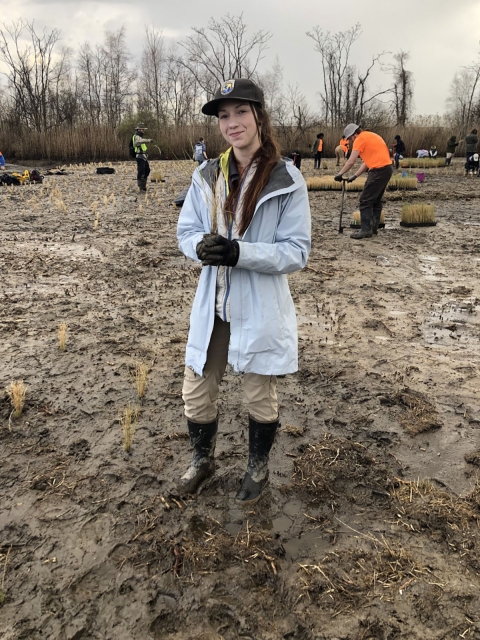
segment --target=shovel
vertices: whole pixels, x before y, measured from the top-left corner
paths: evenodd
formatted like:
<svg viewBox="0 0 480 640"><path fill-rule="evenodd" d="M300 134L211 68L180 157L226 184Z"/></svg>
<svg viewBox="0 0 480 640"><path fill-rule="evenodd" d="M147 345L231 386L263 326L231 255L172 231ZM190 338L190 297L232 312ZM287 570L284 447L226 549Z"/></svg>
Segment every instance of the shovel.
<svg viewBox="0 0 480 640"><path fill-rule="evenodd" d="M342 221L344 206L345 192L346 188L345 187L346 180L344 177L342 180L342 190L341 205L339 223L338 233L342 234L343 232Z"/></svg>

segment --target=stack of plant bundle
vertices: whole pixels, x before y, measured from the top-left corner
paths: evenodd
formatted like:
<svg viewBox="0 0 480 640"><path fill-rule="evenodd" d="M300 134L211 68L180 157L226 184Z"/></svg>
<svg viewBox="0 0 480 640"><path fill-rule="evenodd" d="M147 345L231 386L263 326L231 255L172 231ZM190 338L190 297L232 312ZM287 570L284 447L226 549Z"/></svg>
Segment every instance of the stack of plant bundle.
<svg viewBox="0 0 480 640"><path fill-rule="evenodd" d="M387 187L388 191L395 190L417 190L417 180L416 176L410 176L404 177L397 175L393 175L390 180Z"/></svg>
<svg viewBox="0 0 480 640"><path fill-rule="evenodd" d="M311 177L306 180L308 190L342 190L342 183L334 180L334 176L325 176L323 177ZM345 182L345 188L349 191L361 191L365 184L366 178L357 178L353 183Z"/></svg>
<svg viewBox="0 0 480 640"><path fill-rule="evenodd" d="M361 223L360 212L359 210L353 212L350 227L353 228L359 228L361 227ZM380 219L379 228L384 228L385 226L385 215L384 210L382 210Z"/></svg>
<svg viewBox="0 0 480 640"><path fill-rule="evenodd" d="M436 168L445 166L445 158L440 158L407 158L400 161L400 166L403 168Z"/></svg>
<svg viewBox="0 0 480 640"><path fill-rule="evenodd" d="M405 204L402 208L400 225L405 227L428 226L436 226L435 215L435 209L433 205L423 204Z"/></svg>

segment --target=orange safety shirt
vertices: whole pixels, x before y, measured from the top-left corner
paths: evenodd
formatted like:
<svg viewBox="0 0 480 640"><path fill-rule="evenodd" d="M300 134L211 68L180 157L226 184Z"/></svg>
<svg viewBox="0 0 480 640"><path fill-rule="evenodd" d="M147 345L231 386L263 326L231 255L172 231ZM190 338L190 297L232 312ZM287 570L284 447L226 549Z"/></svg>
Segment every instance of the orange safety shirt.
<svg viewBox="0 0 480 640"><path fill-rule="evenodd" d="M339 146L341 146L342 149L345 154L348 153L348 141L344 138L343 137L340 141Z"/></svg>
<svg viewBox="0 0 480 640"><path fill-rule="evenodd" d="M321 139L319 139L318 144L317 152L321 153L323 150L323 140Z"/></svg>
<svg viewBox="0 0 480 640"><path fill-rule="evenodd" d="M353 150L358 150L362 160L367 166L370 169L380 168L391 164L390 154L387 146L382 137L372 132L366 131L362 131L355 140L353 146Z"/></svg>

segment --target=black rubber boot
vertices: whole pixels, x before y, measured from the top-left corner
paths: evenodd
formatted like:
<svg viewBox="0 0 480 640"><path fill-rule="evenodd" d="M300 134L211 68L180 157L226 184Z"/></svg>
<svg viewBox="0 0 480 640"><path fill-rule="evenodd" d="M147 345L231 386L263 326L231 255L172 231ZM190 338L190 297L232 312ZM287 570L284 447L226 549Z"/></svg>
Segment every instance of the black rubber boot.
<svg viewBox="0 0 480 640"><path fill-rule="evenodd" d="M372 207L367 207L369 208L360 209L361 229L358 231L351 234L350 237L354 239L358 239L371 238L372 236L373 211Z"/></svg>
<svg viewBox="0 0 480 640"><path fill-rule="evenodd" d="M144 192L148 189L146 188L147 180L145 179L141 179L143 180L137 180L137 184L140 191L144 191Z"/></svg>
<svg viewBox="0 0 480 640"><path fill-rule="evenodd" d="M279 420L269 423L260 423L249 416L249 456L247 470L242 482L241 486L236 495L236 500L243 504L251 504L255 502L259 499L268 479L268 464L269 454L273 444L276 432L279 426Z"/></svg>
<svg viewBox="0 0 480 640"><path fill-rule="evenodd" d="M193 459L187 471L178 483L177 488L181 493L196 493L206 479L215 472L214 455L218 425L218 418L214 422L203 424L195 423L187 419L187 421L190 438L194 451Z"/></svg>
<svg viewBox="0 0 480 640"><path fill-rule="evenodd" d="M373 210L372 231L372 235L377 235L381 217L382 209L378 210Z"/></svg>

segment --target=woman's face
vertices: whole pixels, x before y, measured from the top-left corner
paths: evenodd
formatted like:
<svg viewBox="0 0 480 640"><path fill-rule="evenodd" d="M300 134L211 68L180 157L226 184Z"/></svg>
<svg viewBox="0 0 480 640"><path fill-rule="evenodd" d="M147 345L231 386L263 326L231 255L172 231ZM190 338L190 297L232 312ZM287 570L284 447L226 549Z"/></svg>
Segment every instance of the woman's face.
<svg viewBox="0 0 480 640"><path fill-rule="evenodd" d="M238 150L252 156L260 146L260 139L256 121L249 102L232 100L221 101L218 111L218 115L220 130L225 140L232 146L234 150Z"/></svg>

